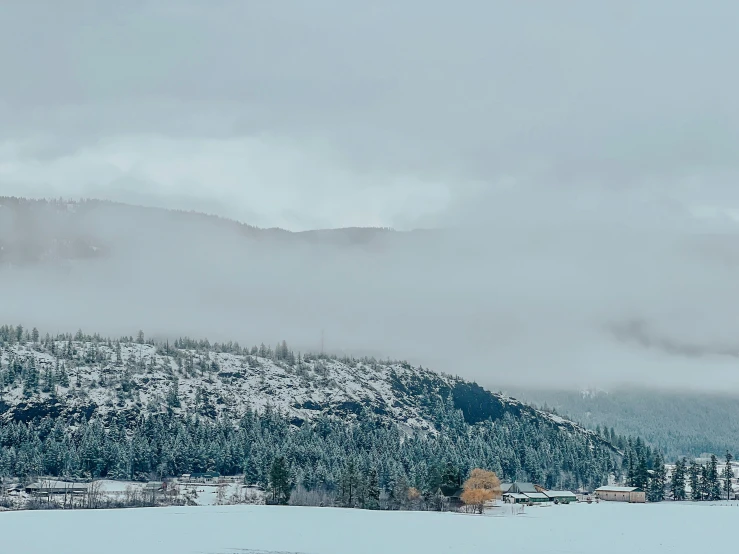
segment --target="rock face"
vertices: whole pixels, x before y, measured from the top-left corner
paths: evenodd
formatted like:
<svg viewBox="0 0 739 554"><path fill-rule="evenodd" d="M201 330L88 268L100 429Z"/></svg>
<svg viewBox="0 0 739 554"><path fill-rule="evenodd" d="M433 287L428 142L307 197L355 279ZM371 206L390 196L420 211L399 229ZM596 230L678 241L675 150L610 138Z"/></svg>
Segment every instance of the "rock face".
<svg viewBox="0 0 739 554"><path fill-rule="evenodd" d="M277 410L288 415L295 426L325 414L350 419L367 410L412 432L435 432L433 412L439 402L452 402L470 424L488 420L497 421L506 416L531 418L577 433L591 435L593 441L603 442L598 436L573 423L456 377L441 374L405 363L294 354L284 344L273 351L265 346L247 351L235 345L212 345L185 340L169 345L140 344L129 339L113 342L91 337L73 339L8 344L2 349L0 376L0 417L5 420L29 421L35 418L100 414L123 413L134 419L141 414L171 411L178 414L195 414L210 418L239 418L248 410Z"/></svg>

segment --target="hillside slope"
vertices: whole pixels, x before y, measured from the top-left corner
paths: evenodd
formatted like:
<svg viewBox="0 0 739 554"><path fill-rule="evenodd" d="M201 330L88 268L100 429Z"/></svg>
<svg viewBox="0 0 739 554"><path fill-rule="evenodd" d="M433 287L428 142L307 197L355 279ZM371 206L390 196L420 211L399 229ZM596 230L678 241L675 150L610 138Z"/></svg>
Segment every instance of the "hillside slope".
<svg viewBox="0 0 739 554"><path fill-rule="evenodd" d="M264 346L243 349L237 344L219 344L181 339L170 345L139 342L130 337L115 342L95 336L82 335L13 342L16 329L7 326L0 329L0 344L5 344L0 357L0 417L6 421L26 421L41 417L124 414L132 421L144 413L199 414L210 419L225 417L236 421L248 411L278 410L297 426L326 414L351 419L366 411L411 431L434 432L433 409L450 398L468 424L502 419L505 415L527 419L584 436L602 445L610 445L586 429L560 417L532 408L513 398L490 392L471 382L400 362L295 354L283 343L273 350Z"/></svg>

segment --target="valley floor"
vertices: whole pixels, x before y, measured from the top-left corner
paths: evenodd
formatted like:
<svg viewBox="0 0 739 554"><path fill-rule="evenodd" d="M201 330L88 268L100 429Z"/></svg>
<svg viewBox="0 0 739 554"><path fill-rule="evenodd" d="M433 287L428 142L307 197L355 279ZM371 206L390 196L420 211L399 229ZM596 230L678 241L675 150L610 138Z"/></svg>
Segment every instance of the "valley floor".
<svg viewBox="0 0 739 554"><path fill-rule="evenodd" d="M603 503L526 508L522 515L513 515L510 506L498 508L486 516L425 512L375 512L345 509L257 506L213 506L209 507L74 511L33 511L0 513L0 552L11 554L302 554L416 554L464 552L549 553L693 553L706 550L729 549L735 540L733 530L739 514L739 503L671 503L637 505Z"/></svg>

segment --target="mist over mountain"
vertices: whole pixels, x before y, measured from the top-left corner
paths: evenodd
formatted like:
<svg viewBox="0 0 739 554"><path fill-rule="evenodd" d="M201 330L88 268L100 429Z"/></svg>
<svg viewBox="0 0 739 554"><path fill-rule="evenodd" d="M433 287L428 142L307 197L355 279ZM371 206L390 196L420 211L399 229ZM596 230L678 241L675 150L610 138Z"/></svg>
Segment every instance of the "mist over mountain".
<svg viewBox="0 0 739 554"><path fill-rule="evenodd" d="M502 215L486 224L401 232L384 229L359 228L301 232L258 228L218 217L105 202L34 201L2 198L0 202L0 280L3 318L54 332L74 326L114 335L132 334L141 328L154 337L207 336L211 339L273 344L285 339L297 349L330 351L402 359L477 380L496 389L506 384L587 385L637 381L657 385L668 383L715 390L738 384L734 315L739 308L734 290L739 267L735 264L737 237L730 227L711 233L696 225L679 231L665 224L659 229L624 228L606 221L585 231L582 219L554 226L543 216L537 226L510 227Z"/></svg>
<svg viewBox="0 0 739 554"><path fill-rule="evenodd" d="M739 395L734 391L711 393L699 391L661 389L656 387L623 386L602 390L551 390L532 388L512 388L508 392L526 401L573 419L590 429L614 429L616 433L628 435L637 431L652 446L659 449L671 461L680 457L694 458L706 453L734 452L739 450L739 421L736 416L739 411Z"/></svg>

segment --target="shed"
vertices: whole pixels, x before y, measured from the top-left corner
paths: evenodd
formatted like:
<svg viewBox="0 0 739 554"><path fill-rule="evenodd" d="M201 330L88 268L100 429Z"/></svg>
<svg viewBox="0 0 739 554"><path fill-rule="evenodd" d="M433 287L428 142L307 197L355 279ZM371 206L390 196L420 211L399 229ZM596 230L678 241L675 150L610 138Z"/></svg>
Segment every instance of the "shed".
<svg viewBox="0 0 739 554"><path fill-rule="evenodd" d="M609 486L605 486L597 489L595 491L596 498L605 501L613 501L633 503L646 503L646 495L643 490L637 487Z"/></svg>
<svg viewBox="0 0 739 554"><path fill-rule="evenodd" d="M547 495L543 493L536 492L534 493L525 493L524 495L528 498L530 503L544 503L552 501Z"/></svg>
<svg viewBox="0 0 739 554"><path fill-rule="evenodd" d="M461 507L463 504L461 497L464 491L465 490L457 486L447 486L443 485L438 489L438 493L441 493L448 501L451 507L456 508Z"/></svg>
<svg viewBox="0 0 739 554"><path fill-rule="evenodd" d="M53 480L41 480L30 484L25 487L26 493L36 495L69 494L82 494L88 491L88 484L84 483Z"/></svg>
<svg viewBox="0 0 739 554"><path fill-rule="evenodd" d="M508 503L521 504L527 504L529 501L528 497L524 494L514 493L510 493L510 492L503 495L504 501Z"/></svg>
<svg viewBox="0 0 739 554"><path fill-rule="evenodd" d="M216 481L220 478L220 473L212 471L205 472L193 473L190 475L191 481L209 483Z"/></svg>
<svg viewBox="0 0 739 554"><path fill-rule="evenodd" d="M546 490L542 492L552 501L566 504L570 502L577 502L577 496L573 492L569 491L554 491Z"/></svg>

